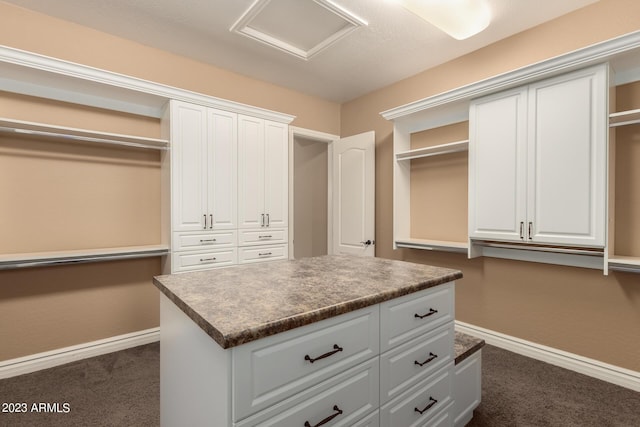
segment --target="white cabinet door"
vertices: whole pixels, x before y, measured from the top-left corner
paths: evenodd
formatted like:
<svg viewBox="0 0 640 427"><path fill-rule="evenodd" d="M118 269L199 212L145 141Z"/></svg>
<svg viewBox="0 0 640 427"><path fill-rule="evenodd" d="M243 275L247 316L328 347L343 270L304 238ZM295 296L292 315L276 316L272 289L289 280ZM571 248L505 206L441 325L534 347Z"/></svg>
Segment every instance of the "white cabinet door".
<svg viewBox="0 0 640 427"><path fill-rule="evenodd" d="M275 122L265 121L264 157L265 161L264 171L265 197L264 197L266 221L267 226L272 227L287 227L288 223L288 125Z"/></svg>
<svg viewBox="0 0 640 427"><path fill-rule="evenodd" d="M178 101L171 101L171 128L172 184L172 217L173 231L195 231L204 229L207 210L206 186L207 182L207 160L206 151L207 129L207 108Z"/></svg>
<svg viewBox="0 0 640 427"><path fill-rule="evenodd" d="M529 90L528 171L528 215L527 232L529 241L556 244L572 244L584 246L605 246L605 200L607 121L607 66L597 66L531 85Z"/></svg>
<svg viewBox="0 0 640 427"><path fill-rule="evenodd" d="M239 152L238 173L239 177L238 192L238 228L248 228L286 227L288 222L288 129L287 125L268 121L247 116L239 116Z"/></svg>
<svg viewBox="0 0 640 427"><path fill-rule="evenodd" d="M527 88L524 87L471 101L469 121L469 236L473 238L521 241L524 237L524 228L526 200L526 152Z"/></svg>
<svg viewBox="0 0 640 427"><path fill-rule="evenodd" d="M237 114L213 109L208 109L208 134L207 155L208 159L207 176L207 193L208 197L207 210L209 217L208 229L236 229L237 213Z"/></svg>

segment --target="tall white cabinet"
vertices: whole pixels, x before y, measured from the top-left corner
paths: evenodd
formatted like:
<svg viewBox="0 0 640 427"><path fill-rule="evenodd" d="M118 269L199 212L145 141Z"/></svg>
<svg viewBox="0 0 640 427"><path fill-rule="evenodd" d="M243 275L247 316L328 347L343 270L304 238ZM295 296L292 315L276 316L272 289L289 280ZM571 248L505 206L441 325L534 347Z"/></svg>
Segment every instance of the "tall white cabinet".
<svg viewBox="0 0 640 427"><path fill-rule="evenodd" d="M257 262L287 258L288 166L288 124L180 101L172 100L169 107L167 122L171 141L171 162L172 272L189 271L228 266L246 262Z"/></svg>
<svg viewBox="0 0 640 427"><path fill-rule="evenodd" d="M469 119L470 131L469 154L469 236L473 239L498 240L545 244L603 248L605 244L607 133L606 115L608 98L608 70L606 65L599 65L471 101Z"/></svg>

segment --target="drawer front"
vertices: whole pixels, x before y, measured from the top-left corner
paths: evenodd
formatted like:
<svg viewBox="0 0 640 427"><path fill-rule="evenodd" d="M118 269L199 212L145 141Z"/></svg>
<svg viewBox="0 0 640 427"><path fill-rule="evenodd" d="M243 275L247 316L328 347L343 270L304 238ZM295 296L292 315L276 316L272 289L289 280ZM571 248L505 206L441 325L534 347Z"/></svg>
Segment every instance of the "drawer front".
<svg viewBox="0 0 640 427"><path fill-rule="evenodd" d="M326 424L334 427L373 426L373 420L369 419L370 413L378 408L377 391L379 385L377 357L348 370L322 383L317 388L317 393L301 401L296 400L296 404L290 406L285 402L259 414L235 424L236 427L301 427L307 425L313 426Z"/></svg>
<svg viewBox="0 0 640 427"><path fill-rule="evenodd" d="M373 306L292 330L233 348L233 406L234 420L240 420L269 406L289 398L322 381L326 380L335 374L375 356L379 353L379 312L377 306Z"/></svg>
<svg viewBox="0 0 640 427"><path fill-rule="evenodd" d="M279 245L277 246L239 247L239 263L243 264L279 260L288 259L288 245Z"/></svg>
<svg viewBox="0 0 640 427"><path fill-rule="evenodd" d="M262 230L239 230L239 245L242 246L268 245L269 244L283 244L288 243L288 236L287 229L266 229Z"/></svg>
<svg viewBox="0 0 640 427"><path fill-rule="evenodd" d="M441 325L454 320L454 284L452 282L386 302L381 305L381 352L386 351L400 344L425 333Z"/></svg>
<svg viewBox="0 0 640 427"><path fill-rule="evenodd" d="M191 253L191 252L186 253L174 252L172 256L173 264L171 269L175 272L180 272L201 270L213 268L229 266L237 264L237 248L230 248L224 249Z"/></svg>
<svg viewBox="0 0 640 427"><path fill-rule="evenodd" d="M199 250L207 250L215 248L232 247L237 245L237 234L236 230L229 230L231 231L203 233L173 233L173 243L172 247L174 251Z"/></svg>
<svg viewBox="0 0 640 427"><path fill-rule="evenodd" d="M413 427L429 425L436 415L453 403L452 395L453 365L436 373L410 389L382 407L380 411L381 426L400 426Z"/></svg>
<svg viewBox="0 0 640 427"><path fill-rule="evenodd" d="M454 364L454 324L450 323L442 326L427 334L420 336L385 353L381 356L380 367L381 389L380 402L384 404L399 395L413 385L426 378L443 367Z"/></svg>

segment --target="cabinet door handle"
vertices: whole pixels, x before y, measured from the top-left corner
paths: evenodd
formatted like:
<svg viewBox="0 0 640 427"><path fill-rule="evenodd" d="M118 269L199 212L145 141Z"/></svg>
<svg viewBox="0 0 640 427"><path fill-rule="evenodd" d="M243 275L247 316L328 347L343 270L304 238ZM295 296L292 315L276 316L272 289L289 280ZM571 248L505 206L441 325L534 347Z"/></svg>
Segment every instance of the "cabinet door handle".
<svg viewBox="0 0 640 427"><path fill-rule="evenodd" d="M204 219L204 228L206 231L207 227L207 215L205 214L203 215Z"/></svg>
<svg viewBox="0 0 640 427"><path fill-rule="evenodd" d="M265 214L261 214L261 227L264 227L265 225Z"/></svg>
<svg viewBox="0 0 640 427"><path fill-rule="evenodd" d="M533 225L532 222L529 222L528 225L528 236L529 240L532 240L532 229Z"/></svg>
<svg viewBox="0 0 640 427"><path fill-rule="evenodd" d="M267 218L266 226L269 227L270 225L270 218L269 214L266 214L266 220Z"/></svg>
<svg viewBox="0 0 640 427"><path fill-rule="evenodd" d="M213 243L217 241L218 240L214 238L212 239L200 239L200 243L205 244L209 244Z"/></svg>
<svg viewBox="0 0 640 427"><path fill-rule="evenodd" d="M316 361L326 358L335 354L342 351L344 349L336 344L334 344L333 348L334 350L323 354L317 357L318 358L313 358L308 355L309 354L305 355L304 360L306 360L310 362L310 363L314 363Z"/></svg>
<svg viewBox="0 0 640 427"><path fill-rule="evenodd" d="M524 223L522 220L520 223L520 238L523 239L524 239Z"/></svg>
<svg viewBox="0 0 640 427"><path fill-rule="evenodd" d="M208 215L210 216L210 224L209 229L212 229L213 227L212 228L213 224L213 216L212 214Z"/></svg>
<svg viewBox="0 0 640 427"><path fill-rule="evenodd" d="M216 261L216 258L214 257L210 258L202 258L201 257L200 262L211 262Z"/></svg>
<svg viewBox="0 0 640 427"><path fill-rule="evenodd" d="M436 310L432 308L430 308L428 313L424 314L425 315L420 315L416 313L414 315L415 319L416 318L422 319L433 315L439 312Z"/></svg>
<svg viewBox="0 0 640 427"><path fill-rule="evenodd" d="M425 360L425 361L421 363L416 360L414 363L415 364L421 367L427 364L432 361L439 356L436 355L431 352L429 354L429 358Z"/></svg>
<svg viewBox="0 0 640 427"><path fill-rule="evenodd" d="M335 413L327 417L321 421L317 424L313 426L308 422L310 421L305 421L304 426L305 427L319 427L329 422L335 418L336 417L342 414L344 412L336 405L334 405L333 410Z"/></svg>
<svg viewBox="0 0 640 427"><path fill-rule="evenodd" d="M430 395L429 400L430 402L425 408L421 410L416 407L415 409L414 407L415 412L417 412L422 415L425 412L435 405L438 401L432 397Z"/></svg>

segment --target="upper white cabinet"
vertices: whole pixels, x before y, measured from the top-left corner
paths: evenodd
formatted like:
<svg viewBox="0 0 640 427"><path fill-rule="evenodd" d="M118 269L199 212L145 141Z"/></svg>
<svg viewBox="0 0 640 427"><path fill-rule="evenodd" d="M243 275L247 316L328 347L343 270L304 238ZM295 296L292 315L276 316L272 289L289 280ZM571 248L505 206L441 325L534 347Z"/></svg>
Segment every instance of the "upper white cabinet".
<svg viewBox="0 0 640 427"><path fill-rule="evenodd" d="M605 247L606 193L608 69L604 64L534 83L524 87L473 100L470 107L469 178L469 235L472 239L501 240L543 244L591 247Z"/></svg>
<svg viewBox="0 0 640 427"><path fill-rule="evenodd" d="M237 114L178 101L171 101L172 181L172 198L173 202L172 215L173 231L195 231L236 228L237 160Z"/></svg>
<svg viewBox="0 0 640 427"><path fill-rule="evenodd" d="M238 162L238 174L239 178L238 189L238 228L249 228L286 227L288 222L288 149L287 145L288 129L286 124L247 116L239 115Z"/></svg>

